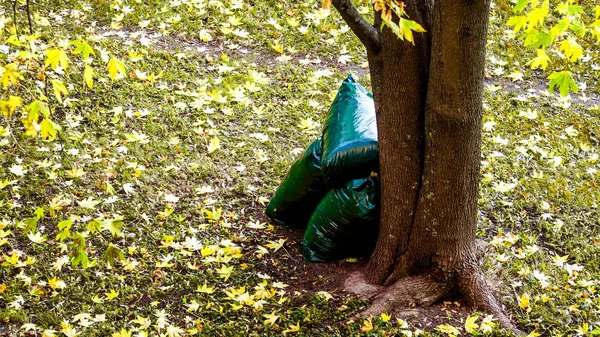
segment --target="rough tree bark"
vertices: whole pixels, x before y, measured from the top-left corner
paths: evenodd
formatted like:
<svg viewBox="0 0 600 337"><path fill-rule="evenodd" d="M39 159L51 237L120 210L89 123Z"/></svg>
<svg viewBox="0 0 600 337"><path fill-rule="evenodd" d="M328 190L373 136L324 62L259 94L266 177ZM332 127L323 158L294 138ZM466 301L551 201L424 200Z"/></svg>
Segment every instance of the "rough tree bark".
<svg viewBox="0 0 600 337"><path fill-rule="evenodd" d="M502 326L520 333L506 316L486 285L483 275L477 264L475 239L480 162L482 105L485 52L490 0L404 0L404 6L409 17L422 25L428 32L415 35L415 44L400 40L389 29L383 28L377 12L373 26L360 15L350 0L333 0L333 4L352 30L366 47L377 118L380 151L381 205L380 235L365 274L367 281L385 286L364 314L388 312L406 305L430 305L443 298L459 295L473 306L496 315Z"/></svg>

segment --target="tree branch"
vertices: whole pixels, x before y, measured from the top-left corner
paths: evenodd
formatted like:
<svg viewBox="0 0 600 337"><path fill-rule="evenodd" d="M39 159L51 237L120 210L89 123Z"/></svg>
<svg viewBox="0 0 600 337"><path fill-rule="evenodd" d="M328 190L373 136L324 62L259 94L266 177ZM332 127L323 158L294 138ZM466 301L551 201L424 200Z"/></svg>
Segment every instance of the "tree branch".
<svg viewBox="0 0 600 337"><path fill-rule="evenodd" d="M332 0L333 5L341 15L344 20L366 48L368 52L378 52L381 46L380 37L378 30L367 22L365 18L360 14L354 5L351 0Z"/></svg>

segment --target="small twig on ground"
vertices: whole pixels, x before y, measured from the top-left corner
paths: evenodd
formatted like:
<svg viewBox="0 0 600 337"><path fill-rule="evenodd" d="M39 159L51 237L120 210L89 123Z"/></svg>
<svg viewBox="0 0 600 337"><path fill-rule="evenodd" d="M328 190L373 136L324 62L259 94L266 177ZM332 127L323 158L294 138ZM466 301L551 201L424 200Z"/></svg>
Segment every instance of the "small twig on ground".
<svg viewBox="0 0 600 337"><path fill-rule="evenodd" d="M290 258L291 259L294 261L296 261L296 259L294 259L285 247L281 247L286 251L287 254Z"/></svg>
<svg viewBox="0 0 600 337"><path fill-rule="evenodd" d="M26 152L20 145L16 138L12 132L10 132L12 138L16 146L20 151L24 156L26 153Z"/></svg>

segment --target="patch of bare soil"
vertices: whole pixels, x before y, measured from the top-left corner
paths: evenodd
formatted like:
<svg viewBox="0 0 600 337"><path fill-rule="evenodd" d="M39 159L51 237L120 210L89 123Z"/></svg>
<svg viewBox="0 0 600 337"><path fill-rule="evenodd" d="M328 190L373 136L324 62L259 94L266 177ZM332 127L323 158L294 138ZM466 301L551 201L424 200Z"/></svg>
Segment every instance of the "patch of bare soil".
<svg viewBox="0 0 600 337"><path fill-rule="evenodd" d="M279 60L280 55L276 54L269 50L257 45L243 44L239 44L223 39L218 38L209 42L204 42L196 37L191 37L184 33L178 35L176 34L164 35L156 31L145 29L135 30L121 29L117 31L113 30L100 30L99 32L102 36L123 41L138 41L145 37L151 41L150 48L157 50L176 52L175 51L191 52L203 55L219 55L223 53L236 58L250 60L251 62L263 65L274 66L281 62L290 63L296 66L304 68L313 68L313 69L334 67L341 73L352 73L361 76L368 74L368 69L360 67L352 62L345 64L340 63L335 59L330 57L324 58L320 58L307 52L299 52L294 54L290 54L288 60ZM300 63L303 60L309 62Z"/></svg>
<svg viewBox="0 0 600 337"><path fill-rule="evenodd" d="M335 296L329 306L333 307L338 306L350 298L361 298L367 300L381 290L381 287L367 284L361 276L361 272L368 262L368 257L357 258L357 262L348 262L344 260L327 263L316 263L304 261L301 252L301 246L303 230L278 228L275 239L282 238L287 238L285 249L281 249L262 264L259 272L267 274L275 280L280 281L288 285L287 290L293 295L313 295L321 291L325 291ZM454 301L450 300L438 303L426 308L409 308L400 312L393 312L394 316L406 320L412 327L421 329L425 331L433 331L439 324L447 323L461 327L471 310L461 301ZM348 318L357 321L358 317L354 316ZM337 324L343 325L348 321L341 321Z"/></svg>
<svg viewBox="0 0 600 337"><path fill-rule="evenodd" d="M366 283L361 273L365 268L368 262L368 257L359 258L356 262L348 262L344 260L328 263L316 263L304 261L301 252L301 246L303 230L297 229L287 229L278 227L273 239L286 238L287 242L284 247L263 262L260 267L260 272L268 275L275 280L280 281L288 285L287 289L292 295L313 295L321 291L325 291L335 296L329 307L335 307L352 298L360 298L364 300L371 300L374 296L382 291L382 287ZM427 307L410 307L392 312L393 316L407 321L413 329L417 328L426 331L432 331L441 324L450 324L456 327L463 326L466 318L471 314L472 310L464 301L451 297ZM489 280L490 275L487 275L489 285L493 293L498 296L502 286L497 277ZM359 317L355 316L348 317L346 321L330 322L342 325L348 322L348 320L358 321ZM294 296L293 301L303 304L299 296ZM263 215L261 221L268 221Z"/></svg>
<svg viewBox="0 0 600 337"><path fill-rule="evenodd" d="M314 294L320 291L326 291L331 293L340 294L344 293L344 282L350 275L364 268L367 262L367 258L359 258L357 262L348 262L343 260L327 263L316 263L303 260L301 252L301 247L303 230L297 229L292 229L278 228L276 236L288 239L284 247L274 254L261 265L264 273L289 285L287 290L293 293L297 292L305 294Z"/></svg>

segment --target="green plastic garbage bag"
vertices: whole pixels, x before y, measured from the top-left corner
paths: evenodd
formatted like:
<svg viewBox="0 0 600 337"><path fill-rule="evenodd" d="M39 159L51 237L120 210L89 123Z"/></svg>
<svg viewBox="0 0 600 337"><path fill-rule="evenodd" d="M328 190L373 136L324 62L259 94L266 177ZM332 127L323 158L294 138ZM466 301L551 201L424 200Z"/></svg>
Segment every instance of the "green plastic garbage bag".
<svg viewBox="0 0 600 337"><path fill-rule="evenodd" d="M324 124L323 137L323 154L321 164L326 183L331 187L338 187L352 179L369 176L372 171L378 172L378 148L376 120L373 96L350 75L343 82L330 108Z"/></svg>
<svg viewBox="0 0 600 337"><path fill-rule="evenodd" d="M322 144L320 136L308 147L300 158L295 161L284 178L280 186L266 208L266 215L273 219L276 224L288 227L304 228L311 214L327 191L323 178L321 167L321 158Z"/></svg>
<svg viewBox="0 0 600 337"><path fill-rule="evenodd" d="M342 188L330 190L324 197L315 210L310 219L304 234L302 249L303 256L305 260L316 262L326 262L369 254L372 250L377 240L379 221L378 193L376 184L373 178L351 180Z"/></svg>

